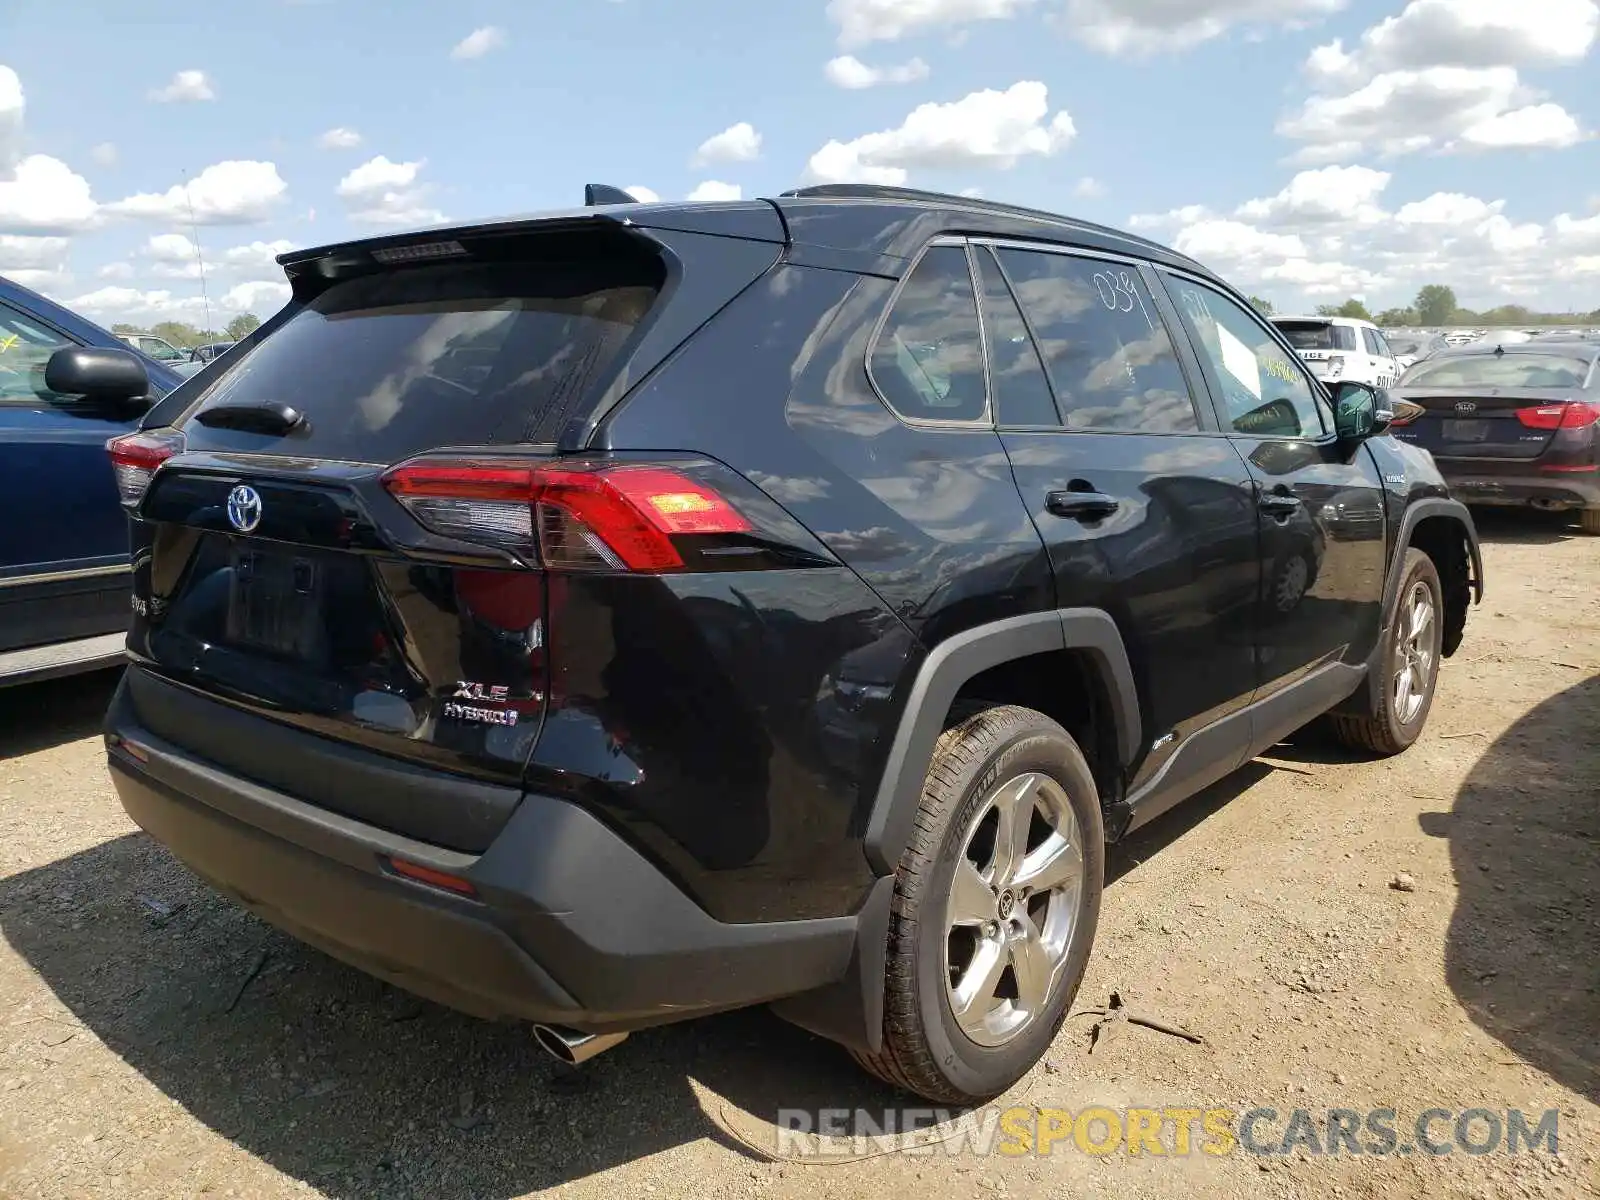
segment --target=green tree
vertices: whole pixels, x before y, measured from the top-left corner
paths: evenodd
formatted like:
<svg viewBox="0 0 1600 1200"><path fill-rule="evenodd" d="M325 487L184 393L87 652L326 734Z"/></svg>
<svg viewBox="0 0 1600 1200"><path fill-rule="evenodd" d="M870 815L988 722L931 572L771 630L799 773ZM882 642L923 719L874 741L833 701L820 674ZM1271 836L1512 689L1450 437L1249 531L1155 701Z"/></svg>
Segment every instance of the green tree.
<svg viewBox="0 0 1600 1200"><path fill-rule="evenodd" d="M1388 328L1397 328L1413 326L1419 323L1416 311L1410 308L1390 308L1379 313L1374 319L1378 325Z"/></svg>
<svg viewBox="0 0 1600 1200"><path fill-rule="evenodd" d="M1415 299L1414 304L1420 323L1426 325L1446 325L1454 319L1457 308L1456 295L1450 287L1436 284L1423 286Z"/></svg>
<svg viewBox="0 0 1600 1200"><path fill-rule="evenodd" d="M186 323L173 321L158 322L149 331L177 347L187 349L203 343L204 337L201 331Z"/></svg>
<svg viewBox="0 0 1600 1200"><path fill-rule="evenodd" d="M1252 294L1249 298L1249 303L1263 316L1271 317L1274 313L1274 306L1269 300Z"/></svg>
<svg viewBox="0 0 1600 1200"><path fill-rule="evenodd" d="M262 320L253 313L247 312L238 315L231 319L225 328L226 336L231 340L237 341L243 338L260 326Z"/></svg>
<svg viewBox="0 0 1600 1200"><path fill-rule="evenodd" d="M1317 315L1327 317L1341 317L1371 320L1371 314L1361 301L1352 298L1339 305L1318 305L1315 311Z"/></svg>
<svg viewBox="0 0 1600 1200"><path fill-rule="evenodd" d="M138 326L121 322L111 325L111 333L119 335L140 333L144 331Z"/></svg>

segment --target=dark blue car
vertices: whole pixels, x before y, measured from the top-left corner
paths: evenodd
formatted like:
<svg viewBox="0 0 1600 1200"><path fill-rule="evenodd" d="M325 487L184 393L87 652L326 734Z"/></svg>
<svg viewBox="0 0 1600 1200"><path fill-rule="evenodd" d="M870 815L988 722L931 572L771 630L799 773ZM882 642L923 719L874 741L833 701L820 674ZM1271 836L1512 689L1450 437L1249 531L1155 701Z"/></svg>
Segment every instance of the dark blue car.
<svg viewBox="0 0 1600 1200"><path fill-rule="evenodd" d="M126 348L114 335L28 289L0 277L0 687L117 662L130 618L128 533L105 443L109 438L133 430L152 403L182 382L171 370Z"/></svg>

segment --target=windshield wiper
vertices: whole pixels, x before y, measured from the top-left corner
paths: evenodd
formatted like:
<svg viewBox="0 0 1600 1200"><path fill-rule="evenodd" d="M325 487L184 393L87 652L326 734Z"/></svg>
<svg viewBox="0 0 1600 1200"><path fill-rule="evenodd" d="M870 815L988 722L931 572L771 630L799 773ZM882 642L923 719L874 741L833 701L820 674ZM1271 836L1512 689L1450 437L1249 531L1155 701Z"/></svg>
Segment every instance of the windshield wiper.
<svg viewBox="0 0 1600 1200"><path fill-rule="evenodd" d="M251 403L223 404L203 409L195 415L195 420L209 428L228 429L265 434L287 434L307 424L305 415L288 404L274 401L260 401Z"/></svg>

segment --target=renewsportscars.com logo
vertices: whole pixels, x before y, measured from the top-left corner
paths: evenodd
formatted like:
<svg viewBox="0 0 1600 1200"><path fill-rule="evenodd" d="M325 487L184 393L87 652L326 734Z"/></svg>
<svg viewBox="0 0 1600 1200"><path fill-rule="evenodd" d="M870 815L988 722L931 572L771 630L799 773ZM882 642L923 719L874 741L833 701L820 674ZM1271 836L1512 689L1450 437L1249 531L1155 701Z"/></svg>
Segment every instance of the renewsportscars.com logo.
<svg viewBox="0 0 1600 1200"><path fill-rule="evenodd" d="M1473 1155L1559 1152L1559 1109L1530 1114L1518 1109L1426 1109L1407 1119L1393 1108L1363 1109L1344 1108L1279 1110L1268 1106L1242 1110L1180 1106L1145 1108L992 1106L957 1114L933 1108L778 1110L775 1147L779 1157L835 1157L896 1151L905 1154L1000 1156L1048 1155L1060 1152L1105 1156L1119 1153L1157 1157L1306 1154L1328 1156Z"/></svg>

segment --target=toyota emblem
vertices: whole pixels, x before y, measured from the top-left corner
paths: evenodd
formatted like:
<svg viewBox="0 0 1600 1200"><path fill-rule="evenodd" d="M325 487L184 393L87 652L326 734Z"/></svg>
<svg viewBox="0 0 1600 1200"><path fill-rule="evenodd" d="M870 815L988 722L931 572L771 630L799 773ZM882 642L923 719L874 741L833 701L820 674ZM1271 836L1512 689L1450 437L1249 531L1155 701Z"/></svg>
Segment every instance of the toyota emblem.
<svg viewBox="0 0 1600 1200"><path fill-rule="evenodd" d="M244 483L232 488L227 501L227 515L230 523L238 532L249 533L256 529L261 520L263 508L261 498L254 488Z"/></svg>

